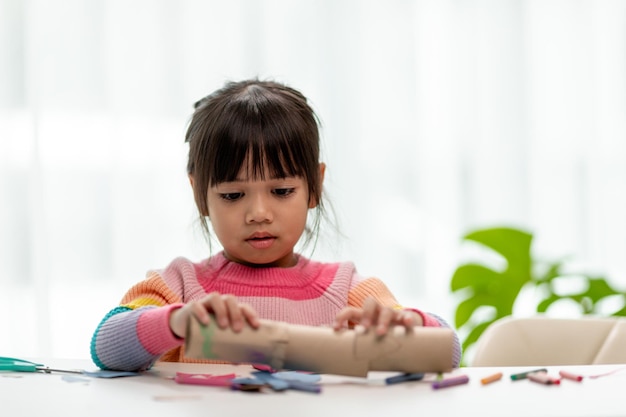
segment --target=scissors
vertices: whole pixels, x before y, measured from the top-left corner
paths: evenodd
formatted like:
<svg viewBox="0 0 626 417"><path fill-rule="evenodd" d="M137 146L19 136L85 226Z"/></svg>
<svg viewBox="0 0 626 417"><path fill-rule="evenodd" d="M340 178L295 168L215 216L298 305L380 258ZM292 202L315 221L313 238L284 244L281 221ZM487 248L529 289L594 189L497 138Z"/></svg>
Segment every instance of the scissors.
<svg viewBox="0 0 626 417"><path fill-rule="evenodd" d="M46 373L57 372L79 374L83 374L83 370L56 369L50 368L42 364L29 361L21 359L8 357L0 357L0 371L19 372L37 372L42 371Z"/></svg>

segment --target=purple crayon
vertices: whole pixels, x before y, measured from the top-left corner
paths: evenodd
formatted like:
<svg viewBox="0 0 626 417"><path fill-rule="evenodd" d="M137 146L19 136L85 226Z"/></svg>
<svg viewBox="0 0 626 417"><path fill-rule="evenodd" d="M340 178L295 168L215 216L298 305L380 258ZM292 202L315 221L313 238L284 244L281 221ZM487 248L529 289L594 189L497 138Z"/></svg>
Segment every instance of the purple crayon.
<svg viewBox="0 0 626 417"><path fill-rule="evenodd" d="M437 389L464 384L469 383L469 377L466 375L460 375L458 376L452 377L432 382L432 388Z"/></svg>

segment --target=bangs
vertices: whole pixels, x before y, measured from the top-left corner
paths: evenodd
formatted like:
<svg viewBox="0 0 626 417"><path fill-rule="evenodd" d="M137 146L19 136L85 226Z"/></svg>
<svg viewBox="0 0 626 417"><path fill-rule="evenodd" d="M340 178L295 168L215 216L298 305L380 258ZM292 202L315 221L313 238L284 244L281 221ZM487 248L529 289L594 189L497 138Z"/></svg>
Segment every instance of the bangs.
<svg viewBox="0 0 626 417"><path fill-rule="evenodd" d="M260 106L251 106L249 102L229 109L231 116L224 121L221 126L216 126L215 152L210 152L205 156L210 160L212 155L214 159L207 164L209 185L214 186L221 183L239 180L265 180L268 174L271 179L298 176L306 178L307 168L310 164L310 150L303 145L309 142L305 137L309 127L296 117L289 117L284 110L279 108L259 109ZM243 174L244 178L239 177Z"/></svg>

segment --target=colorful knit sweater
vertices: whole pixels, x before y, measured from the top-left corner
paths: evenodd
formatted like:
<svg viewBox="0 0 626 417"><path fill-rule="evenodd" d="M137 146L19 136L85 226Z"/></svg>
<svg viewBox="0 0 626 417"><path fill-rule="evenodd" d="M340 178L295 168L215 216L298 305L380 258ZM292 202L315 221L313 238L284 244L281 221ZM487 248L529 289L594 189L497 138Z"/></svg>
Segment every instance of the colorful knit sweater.
<svg viewBox="0 0 626 417"><path fill-rule="evenodd" d="M241 302L251 305L263 319L275 320L295 324L319 326L328 326L332 324L338 312L347 306L360 307L369 295L384 305L398 309L402 308L382 281L376 278L364 278L357 273L352 263L319 263L299 255L297 265L289 268L253 268L229 261L222 252L199 263L194 263L184 258L177 258L162 270L149 272L145 280L132 287L123 298L120 305L109 312L95 330L91 343L91 353L94 363L102 369L125 370L141 370L150 368L156 360L190 362L200 362L185 357L183 350L184 341L173 334L169 327L169 317L172 311L185 303L200 299L208 293L215 292L234 295ZM450 326L438 316L412 309L422 316L425 326ZM460 344L455 336L453 366L459 366L461 353Z"/></svg>

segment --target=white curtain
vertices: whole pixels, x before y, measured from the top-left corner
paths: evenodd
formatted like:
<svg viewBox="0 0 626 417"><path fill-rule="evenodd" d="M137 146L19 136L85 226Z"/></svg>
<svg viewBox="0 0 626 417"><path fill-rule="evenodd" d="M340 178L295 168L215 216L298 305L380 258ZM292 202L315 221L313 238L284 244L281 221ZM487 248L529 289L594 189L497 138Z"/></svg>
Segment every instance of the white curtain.
<svg viewBox="0 0 626 417"><path fill-rule="evenodd" d="M463 256L461 236L471 229L499 225L522 227L535 233L534 251L543 258L570 256L584 269L608 276L616 286L626 288L626 1L565 0L383 0L0 0L0 325L0 355L88 358L90 336L98 321L149 268L161 268L178 255L200 260L209 254L195 219L196 213L185 172L186 146L182 140L193 102L230 80L250 77L271 78L288 83L308 96L323 122L323 156L328 165L326 188L343 234L326 233L314 256L322 260L353 260L363 275L379 276L386 281L402 303L438 313L452 323L455 300L448 290L450 277Z"/></svg>

